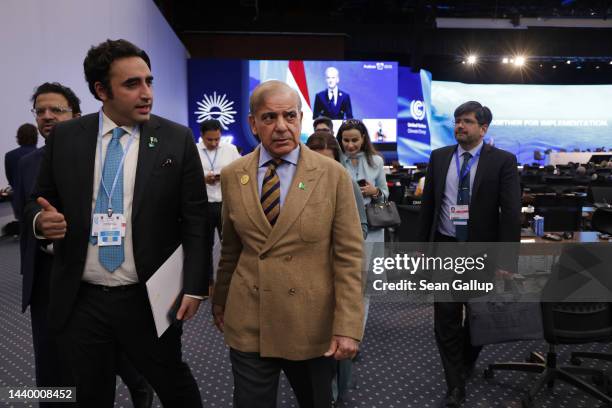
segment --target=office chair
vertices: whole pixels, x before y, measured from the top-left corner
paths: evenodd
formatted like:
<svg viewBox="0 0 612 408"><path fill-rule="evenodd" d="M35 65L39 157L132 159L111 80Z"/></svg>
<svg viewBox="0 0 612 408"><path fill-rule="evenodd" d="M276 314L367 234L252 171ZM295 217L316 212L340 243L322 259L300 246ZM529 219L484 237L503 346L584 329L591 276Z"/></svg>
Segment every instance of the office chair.
<svg viewBox="0 0 612 408"><path fill-rule="evenodd" d="M505 370L536 373L540 374L535 380L526 395L521 398L522 408L531 407L535 397L543 387L553 388L555 381L559 380L571 385L612 407L612 398L580 378L576 375L592 377L596 383L601 384L607 391L610 387L610 380L601 370L574 366L558 366L556 346L560 344L582 344L594 342L608 342L612 340L612 308L609 302L556 302L541 302L542 318L544 337L549 346L545 357L538 353L532 353L525 363L514 362L490 364L484 373L484 378L493 378L495 370ZM567 277L577 276L576 265L584 263L584 248L576 245L565 249L558 262L554 267L550 278L542 293L542 299L554 299L568 295Z"/></svg>
<svg viewBox="0 0 612 408"><path fill-rule="evenodd" d="M593 386L581 379L577 375L592 377L598 383L609 389L609 381L602 371L596 369L573 366L558 366L557 361L558 357L555 346L559 344L580 344L598 341L609 341L612 337L612 312L608 303L564 303L542 302L544 336L548 344L548 350L545 357L538 353L531 353L528 362L521 363L517 362L499 363L490 364L484 373L484 378L493 378L495 370L504 370L536 373L540 374L527 393L521 399L522 408L531 407L536 396L545 384L549 388L553 388L556 380L560 380L577 388L612 407L612 398ZM586 352L579 356L590 357ZM588 329L585 325L591 325Z"/></svg>

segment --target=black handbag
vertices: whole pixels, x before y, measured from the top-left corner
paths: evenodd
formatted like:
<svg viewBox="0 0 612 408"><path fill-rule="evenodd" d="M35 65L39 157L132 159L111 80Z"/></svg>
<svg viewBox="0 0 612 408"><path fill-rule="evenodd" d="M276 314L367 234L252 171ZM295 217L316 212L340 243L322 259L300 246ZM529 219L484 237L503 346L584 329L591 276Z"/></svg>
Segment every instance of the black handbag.
<svg viewBox="0 0 612 408"><path fill-rule="evenodd" d="M367 220L368 224L368 228L377 228L394 227L401 224L401 220L395 203L386 199L386 196L381 204L372 201L365 207Z"/></svg>
<svg viewBox="0 0 612 408"><path fill-rule="evenodd" d="M512 288L510 292L492 294L470 300L467 309L471 341L472 345L478 346L523 340L535 340L543 338L542 312L540 302L528 302L522 301L523 295L515 282L511 280Z"/></svg>

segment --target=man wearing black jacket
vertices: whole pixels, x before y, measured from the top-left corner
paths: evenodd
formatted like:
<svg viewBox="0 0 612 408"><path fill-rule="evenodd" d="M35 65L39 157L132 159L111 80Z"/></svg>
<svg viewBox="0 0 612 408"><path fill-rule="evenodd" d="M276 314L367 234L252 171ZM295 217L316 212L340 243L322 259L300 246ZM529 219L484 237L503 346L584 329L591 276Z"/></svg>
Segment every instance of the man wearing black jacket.
<svg viewBox="0 0 612 408"><path fill-rule="evenodd" d="M515 156L482 142L492 120L491 110L477 102L471 101L459 106L454 112L455 122L454 134L458 144L434 150L431 154L424 189L418 229L419 242L518 242L520 238L520 183ZM481 348L471 345L468 326L464 321L464 302L434 302L434 331L445 374L448 390L444 403L448 407L459 407L465 399L465 381L473 369Z"/></svg>

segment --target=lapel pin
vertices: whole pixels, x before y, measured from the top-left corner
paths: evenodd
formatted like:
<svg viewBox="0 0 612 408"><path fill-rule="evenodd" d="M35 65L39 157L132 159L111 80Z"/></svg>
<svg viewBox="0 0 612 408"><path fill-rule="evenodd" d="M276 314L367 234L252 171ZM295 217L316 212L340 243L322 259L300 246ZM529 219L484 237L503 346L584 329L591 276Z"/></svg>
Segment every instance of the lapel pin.
<svg viewBox="0 0 612 408"><path fill-rule="evenodd" d="M249 181L250 179L248 175L243 175L242 177L241 175L240 182L242 185L246 185Z"/></svg>
<svg viewBox="0 0 612 408"><path fill-rule="evenodd" d="M302 190L305 190L306 188L305 184L302 182L301 181L298 185L298 188Z"/></svg>
<svg viewBox="0 0 612 408"><path fill-rule="evenodd" d="M148 147L149 146L151 148L155 147L158 141L158 139L156 137L152 136L149 139Z"/></svg>

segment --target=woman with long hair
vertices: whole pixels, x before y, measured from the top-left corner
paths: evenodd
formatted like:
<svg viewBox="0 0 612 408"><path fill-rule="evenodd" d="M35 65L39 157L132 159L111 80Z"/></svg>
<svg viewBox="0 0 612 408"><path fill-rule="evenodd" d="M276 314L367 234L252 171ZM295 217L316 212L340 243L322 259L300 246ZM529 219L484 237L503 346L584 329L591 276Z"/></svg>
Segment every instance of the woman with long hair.
<svg viewBox="0 0 612 408"><path fill-rule="evenodd" d="M341 162L351 175L352 179L359 184L365 205L369 204L373 200L377 201L382 201L389 195L384 168L384 162L373 146L367 129L361 120L351 119L344 122L340 127L337 134L337 140L343 153L341 156ZM384 242L384 228L375 229L369 228L367 242Z"/></svg>

